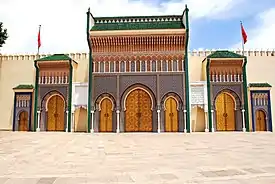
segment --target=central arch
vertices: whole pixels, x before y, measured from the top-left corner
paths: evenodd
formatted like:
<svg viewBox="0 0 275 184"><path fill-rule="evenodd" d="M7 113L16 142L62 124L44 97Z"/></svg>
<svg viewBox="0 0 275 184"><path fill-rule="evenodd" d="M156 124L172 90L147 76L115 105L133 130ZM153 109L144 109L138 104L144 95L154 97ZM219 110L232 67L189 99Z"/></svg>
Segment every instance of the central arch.
<svg viewBox="0 0 275 184"><path fill-rule="evenodd" d="M256 131L265 131L267 130L266 125L266 113L262 110L260 109L256 111Z"/></svg>
<svg viewBox="0 0 275 184"><path fill-rule="evenodd" d="M125 110L125 132L152 132L153 130L153 118L152 107L153 101L152 97L149 92L142 88L138 87L133 89L126 95L124 104Z"/></svg>
<svg viewBox="0 0 275 184"><path fill-rule="evenodd" d="M222 92L217 96L215 104L216 108L216 127L217 131L234 131L236 130L235 113L235 109L236 105L234 97L232 97L232 95L226 92Z"/></svg>
<svg viewBox="0 0 275 184"><path fill-rule="evenodd" d="M48 110L47 117L47 131L64 131L65 129L65 107L65 102L63 98L60 95L56 94L52 95L54 96L49 97L49 98L46 104L46 109Z"/></svg>

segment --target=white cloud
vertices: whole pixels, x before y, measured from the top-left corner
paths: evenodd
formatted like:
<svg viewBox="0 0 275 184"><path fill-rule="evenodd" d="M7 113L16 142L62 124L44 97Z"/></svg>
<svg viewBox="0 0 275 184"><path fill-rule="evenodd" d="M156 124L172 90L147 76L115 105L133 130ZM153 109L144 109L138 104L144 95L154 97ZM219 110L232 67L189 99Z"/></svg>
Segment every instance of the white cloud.
<svg viewBox="0 0 275 184"><path fill-rule="evenodd" d="M154 15L177 14L181 14L187 2L190 10L190 14L193 19L203 18L207 18L215 16L222 12L228 11L236 5L232 0L171 0L160 5L162 6L154 6L143 1L113 0L23 0L1 0L0 5L0 17L8 31L9 37L5 45L1 50L2 53L21 53L30 52L35 53L37 50L37 39L38 25L42 24L41 33L41 38L42 42L41 53L46 52L64 53L65 52L87 52L88 50L86 39L86 12L89 6L94 16L117 16Z"/></svg>
<svg viewBox="0 0 275 184"><path fill-rule="evenodd" d="M257 15L257 21L253 29L248 29L246 30L248 38L248 40L246 44L245 45L245 49L256 49L254 48L261 49L274 49L275 47L275 23L274 19L275 15L275 8L271 8L271 9ZM241 44L241 42L234 45L233 44L233 48L240 48Z"/></svg>

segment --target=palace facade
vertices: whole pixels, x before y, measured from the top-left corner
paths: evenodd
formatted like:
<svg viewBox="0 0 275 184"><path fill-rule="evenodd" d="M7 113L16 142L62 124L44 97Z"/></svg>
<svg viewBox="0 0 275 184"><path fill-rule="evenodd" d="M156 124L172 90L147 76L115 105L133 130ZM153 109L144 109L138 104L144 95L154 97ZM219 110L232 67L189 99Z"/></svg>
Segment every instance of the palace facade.
<svg viewBox="0 0 275 184"><path fill-rule="evenodd" d="M48 55L43 54L37 55L0 55L0 113L1 117L0 130L27 131L56 131L79 132L187 132L243 131L273 131L273 118L274 114L272 108L274 92L271 87L275 84L274 72L275 68L273 63L275 59L275 51L245 51L244 55L238 50L222 50L188 51L189 37L189 28L188 9L187 6L182 15L164 16L130 17L93 17L89 10L87 14L87 38L89 53L77 53Z"/></svg>

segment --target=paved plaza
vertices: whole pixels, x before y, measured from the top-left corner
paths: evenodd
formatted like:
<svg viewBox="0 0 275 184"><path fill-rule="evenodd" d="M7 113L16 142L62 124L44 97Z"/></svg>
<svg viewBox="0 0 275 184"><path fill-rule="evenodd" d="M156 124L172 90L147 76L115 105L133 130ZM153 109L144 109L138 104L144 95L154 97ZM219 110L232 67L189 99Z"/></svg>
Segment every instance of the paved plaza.
<svg viewBox="0 0 275 184"><path fill-rule="evenodd" d="M201 133L183 134L179 133L173 134L163 133L159 134L155 133L88 134L84 133L66 133L30 132L26 133L20 132L0 132L0 184L80 184L84 183L95 184L113 183L124 184L130 184L134 183L143 184L217 184L270 184L275 183L275 133L245 133L241 132L215 133Z"/></svg>

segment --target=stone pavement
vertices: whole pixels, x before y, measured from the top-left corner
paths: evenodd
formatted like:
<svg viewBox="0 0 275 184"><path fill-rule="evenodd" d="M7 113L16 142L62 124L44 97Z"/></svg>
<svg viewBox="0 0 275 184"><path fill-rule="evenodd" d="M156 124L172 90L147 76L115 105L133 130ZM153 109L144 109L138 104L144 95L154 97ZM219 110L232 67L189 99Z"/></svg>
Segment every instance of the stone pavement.
<svg viewBox="0 0 275 184"><path fill-rule="evenodd" d="M270 184L275 183L275 134L266 132L260 133L245 133L241 132L215 133L194 133L190 134L172 133L163 133L159 134L155 133L136 133L106 134L68 133L30 132L26 133L22 132L0 132L0 184L80 184L84 183L97 184L113 183L120 184L185 184Z"/></svg>

